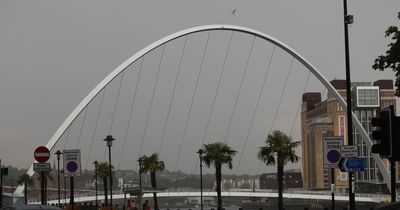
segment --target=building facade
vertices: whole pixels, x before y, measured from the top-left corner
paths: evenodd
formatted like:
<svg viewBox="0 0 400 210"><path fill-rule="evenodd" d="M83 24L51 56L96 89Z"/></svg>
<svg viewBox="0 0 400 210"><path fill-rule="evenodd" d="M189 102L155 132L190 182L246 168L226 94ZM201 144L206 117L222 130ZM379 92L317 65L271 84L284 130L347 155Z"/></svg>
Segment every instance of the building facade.
<svg viewBox="0 0 400 210"><path fill-rule="evenodd" d="M344 140L344 144L347 144L347 116L346 111L336 100L333 96L328 93L325 100L322 100L321 93L315 92L309 92L302 95L301 131L302 139L302 166L303 182L304 188L311 190L329 190L332 182L330 169L324 169L323 162L323 136L343 136ZM395 93L392 80L380 80L373 82L355 82L351 84L352 98L352 108L358 119L368 134L372 134L371 118L375 116L378 109L388 107L390 104L396 106ZM386 187L382 184L383 180L381 175L373 159L369 150L363 141L357 129L353 126L353 143L358 146L358 156L364 159L365 167L365 171L355 173L356 187L359 191L368 191L370 187L378 191L383 191ZM334 173L336 188L339 191L346 191L348 187L347 173L339 172L341 171L335 168ZM334 80L330 82L343 98L346 98L346 80Z"/></svg>

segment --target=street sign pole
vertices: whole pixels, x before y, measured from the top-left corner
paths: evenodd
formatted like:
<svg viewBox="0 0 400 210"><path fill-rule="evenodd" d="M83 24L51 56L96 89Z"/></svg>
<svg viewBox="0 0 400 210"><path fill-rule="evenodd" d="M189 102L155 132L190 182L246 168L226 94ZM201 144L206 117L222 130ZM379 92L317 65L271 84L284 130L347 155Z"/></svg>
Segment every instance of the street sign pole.
<svg viewBox="0 0 400 210"><path fill-rule="evenodd" d="M72 175L70 178L70 203L72 210L74 210L74 178Z"/></svg>
<svg viewBox="0 0 400 210"><path fill-rule="evenodd" d="M1 158L0 160L0 209L2 206L3 190L3 183L2 185L3 177L3 171L1 165Z"/></svg>
<svg viewBox="0 0 400 210"><path fill-rule="evenodd" d="M45 186L44 182L45 183L44 181L45 177L44 173L46 172L42 171L41 172L41 204L44 205L45 203L45 195L44 190Z"/></svg>
<svg viewBox="0 0 400 210"><path fill-rule="evenodd" d="M335 169L333 168L331 168L331 192L332 196L331 207L332 210L335 210Z"/></svg>
<svg viewBox="0 0 400 210"><path fill-rule="evenodd" d="M389 158L390 164L390 168L391 172L390 170L391 180L391 201L394 202L396 201L396 173L395 169L396 171L395 164L395 158L391 157L393 158Z"/></svg>
<svg viewBox="0 0 400 210"><path fill-rule="evenodd" d="M344 18L344 27L345 55L346 77L346 92L347 114L347 131L348 145L353 145L353 134L352 111L352 106L351 89L350 66L349 40L348 39L348 24L354 23L353 22L353 17L352 15L348 15L347 10L347 0L343 0ZM349 204L350 210L355 210L355 196L353 187L354 177L353 171L348 173L349 180L348 184L349 188Z"/></svg>

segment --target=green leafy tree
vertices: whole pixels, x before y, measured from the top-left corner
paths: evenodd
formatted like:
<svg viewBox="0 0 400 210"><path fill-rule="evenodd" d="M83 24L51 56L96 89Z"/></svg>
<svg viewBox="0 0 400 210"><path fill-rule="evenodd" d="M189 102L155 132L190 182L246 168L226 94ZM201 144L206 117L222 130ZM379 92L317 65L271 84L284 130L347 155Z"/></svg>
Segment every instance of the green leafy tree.
<svg viewBox="0 0 400 210"><path fill-rule="evenodd" d="M283 185L284 167L288 162L294 163L298 162L299 158L295 153L295 148L301 143L297 141L293 141L292 137L288 136L281 131L276 130L269 134L265 142L265 146L259 148L258 157L263 162L267 165L277 165L278 185L278 209L281 210L283 209L283 199L282 195L283 189Z"/></svg>
<svg viewBox="0 0 400 210"><path fill-rule="evenodd" d="M142 164L141 172L149 172L151 180L151 184L152 188L156 188L157 187L156 180L156 172L158 171L162 171L165 169L165 165L163 161L159 160L158 154L156 153L154 153L149 156L144 155L144 156L141 157L143 161L143 166ZM156 210L160 209L158 207L158 201L156 193L153 193L154 205L154 209Z"/></svg>
<svg viewBox="0 0 400 210"><path fill-rule="evenodd" d="M108 181L110 178L110 174L109 167L110 167L109 163L105 162L99 162L97 166L98 171L98 175L103 181L104 192L105 200L105 205L108 206L108 197L107 199L108 193ZM114 173L113 170L114 168L111 164L112 173Z"/></svg>
<svg viewBox="0 0 400 210"><path fill-rule="evenodd" d="M213 165L215 168L216 185L218 210L221 210L222 208L221 185L222 175L221 169L222 171L222 165L227 164L230 170L231 168L232 170L232 164L233 158L237 152L230 147L225 143L219 142L215 142L217 143L204 144L202 150L204 153L202 160L208 168L209 167Z"/></svg>
<svg viewBox="0 0 400 210"><path fill-rule="evenodd" d="M24 203L27 204L27 190L28 186L29 186L33 185L33 181L32 177L27 174L22 174L24 175L19 176L18 181L18 185L24 185Z"/></svg>
<svg viewBox="0 0 400 210"><path fill-rule="evenodd" d="M386 38L387 37L391 37L392 41L394 41L387 45L389 49L386 51L386 55L381 55L376 58L372 67L373 69L383 71L388 68L393 70L395 73L396 79L395 86L397 87L395 95L400 97L400 89L399 91L400 85L400 32L397 26L389 26L385 33ZM400 19L400 13L399 11L398 15L399 21Z"/></svg>

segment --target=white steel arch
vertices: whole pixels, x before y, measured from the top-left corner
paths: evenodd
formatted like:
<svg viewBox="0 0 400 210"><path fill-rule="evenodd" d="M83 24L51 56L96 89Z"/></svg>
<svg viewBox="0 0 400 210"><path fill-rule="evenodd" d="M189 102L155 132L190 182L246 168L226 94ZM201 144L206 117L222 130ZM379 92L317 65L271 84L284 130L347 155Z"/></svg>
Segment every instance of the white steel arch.
<svg viewBox="0 0 400 210"><path fill-rule="evenodd" d="M92 100L116 77L131 65L143 56L160 46L171 41L183 36L198 32L220 30L234 31L243 33L253 35L273 44L277 46L295 58L309 70L314 76L318 78L321 82L336 99L342 107L346 108L347 106L345 101L330 83L314 66L294 50L282 42L275 38L259 31L244 27L232 25L222 25L208 25L189 28L169 35L159 40L154 42L132 56L115 69L92 90L70 114L53 135L45 146L46 146L50 151L60 138L77 117ZM354 113L352 113L353 123L364 140L368 148L371 149L372 145L372 141L371 140ZM388 187L390 186L390 180L383 163L377 154L372 155L378 166ZM18 193L22 193L23 189L23 185L19 185L15 192ZM31 176L33 175L33 166L32 164L27 173Z"/></svg>

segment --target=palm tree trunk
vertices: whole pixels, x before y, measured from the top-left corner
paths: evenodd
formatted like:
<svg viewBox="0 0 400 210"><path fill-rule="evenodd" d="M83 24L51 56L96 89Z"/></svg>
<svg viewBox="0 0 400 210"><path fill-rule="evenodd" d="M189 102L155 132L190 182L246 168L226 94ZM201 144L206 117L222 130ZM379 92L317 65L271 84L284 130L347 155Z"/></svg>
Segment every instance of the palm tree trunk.
<svg viewBox="0 0 400 210"><path fill-rule="evenodd" d="M27 183L28 182L24 181L24 203L27 204Z"/></svg>
<svg viewBox="0 0 400 210"><path fill-rule="evenodd" d="M221 171L221 165L217 165L215 166L216 170L216 183L217 199L217 208L218 210L222 210L222 205L221 188L221 182L222 178Z"/></svg>
<svg viewBox="0 0 400 210"><path fill-rule="evenodd" d="M284 170L284 166L282 162L279 157L278 160L277 168L278 178L278 208L279 210L283 210L283 180Z"/></svg>
<svg viewBox="0 0 400 210"><path fill-rule="evenodd" d="M107 177L103 177L104 192L105 202L105 206L108 206L108 194L107 181Z"/></svg>
<svg viewBox="0 0 400 210"><path fill-rule="evenodd" d="M153 173L150 173L151 179L152 188L156 188L156 179L155 172L151 172ZM160 209L158 207L158 203L157 194L155 193L153 193L154 209L156 210Z"/></svg>

